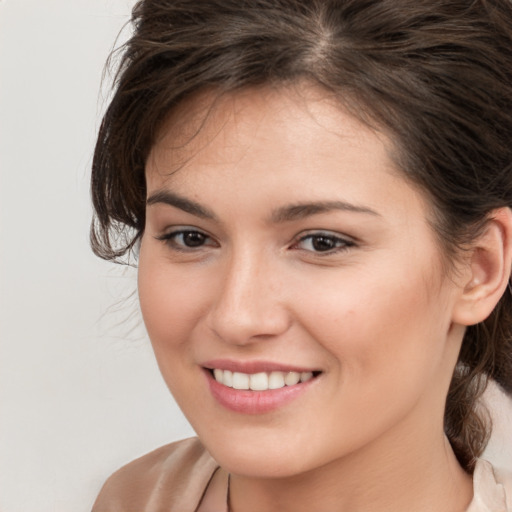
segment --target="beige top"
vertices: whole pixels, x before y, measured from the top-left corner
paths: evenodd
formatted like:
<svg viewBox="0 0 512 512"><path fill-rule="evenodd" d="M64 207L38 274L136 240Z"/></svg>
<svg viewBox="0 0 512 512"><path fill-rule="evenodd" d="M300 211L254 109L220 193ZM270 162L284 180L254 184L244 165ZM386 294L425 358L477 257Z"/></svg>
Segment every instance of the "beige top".
<svg viewBox="0 0 512 512"><path fill-rule="evenodd" d="M227 512L228 474L223 471L195 437L164 446L126 465L111 476L106 482L97 499L92 512ZM494 469L488 461L478 460L473 477L474 497L466 512L512 512L512 475L506 475Z"/></svg>

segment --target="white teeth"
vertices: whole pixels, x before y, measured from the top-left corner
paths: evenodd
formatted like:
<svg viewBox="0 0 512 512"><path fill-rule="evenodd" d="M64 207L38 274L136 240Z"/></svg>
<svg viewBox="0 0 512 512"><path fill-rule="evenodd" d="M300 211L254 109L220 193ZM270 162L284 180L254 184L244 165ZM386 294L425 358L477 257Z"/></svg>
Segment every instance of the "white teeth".
<svg viewBox="0 0 512 512"><path fill-rule="evenodd" d="M300 373L296 372L290 372L288 373L287 373L284 379L287 386L291 386L297 384L300 380Z"/></svg>
<svg viewBox="0 0 512 512"><path fill-rule="evenodd" d="M268 377L266 373L262 372L263 373L251 374L250 377L250 389L258 391L267 390L268 388L269 381Z"/></svg>
<svg viewBox="0 0 512 512"><path fill-rule="evenodd" d="M313 373L311 372L302 372L300 377L300 381L303 382L305 382L313 378Z"/></svg>
<svg viewBox="0 0 512 512"><path fill-rule="evenodd" d="M249 388L249 381L250 379L248 374L246 374L238 372L233 372L233 377L232 382L234 390L235 389L244 390L248 390Z"/></svg>
<svg viewBox="0 0 512 512"><path fill-rule="evenodd" d="M275 371L270 373L269 380L269 389L277 389L281 388L285 386L284 375L285 374L282 372Z"/></svg>
<svg viewBox="0 0 512 512"><path fill-rule="evenodd" d="M223 383L224 385L229 387L233 387L233 372L232 372L228 370L224 370L223 373L223 377L221 380L217 379L218 381Z"/></svg>
<svg viewBox="0 0 512 512"><path fill-rule="evenodd" d="M269 373L263 372L252 374L247 374L239 372L232 372L228 370L214 369L213 374L216 381L228 387L241 390L248 390L261 391L279 389L285 386L292 386L302 382L306 382L312 379L314 375L312 372L289 372L273 371Z"/></svg>

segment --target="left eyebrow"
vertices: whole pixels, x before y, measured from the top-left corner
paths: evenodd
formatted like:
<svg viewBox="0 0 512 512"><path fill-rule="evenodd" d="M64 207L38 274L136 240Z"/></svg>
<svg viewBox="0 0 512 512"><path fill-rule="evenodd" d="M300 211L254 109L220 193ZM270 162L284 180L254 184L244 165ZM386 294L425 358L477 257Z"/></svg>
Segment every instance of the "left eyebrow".
<svg viewBox="0 0 512 512"><path fill-rule="evenodd" d="M216 216L212 211L192 200L178 194L165 190L158 190L147 198L146 205L148 206L160 203L166 204L175 207L200 218L216 220Z"/></svg>
<svg viewBox="0 0 512 512"><path fill-rule="evenodd" d="M347 211L357 213L367 214L380 217L380 214L369 208L341 201L324 201L318 202L299 203L281 207L272 212L270 219L272 223L280 223L303 219L310 216L335 210Z"/></svg>

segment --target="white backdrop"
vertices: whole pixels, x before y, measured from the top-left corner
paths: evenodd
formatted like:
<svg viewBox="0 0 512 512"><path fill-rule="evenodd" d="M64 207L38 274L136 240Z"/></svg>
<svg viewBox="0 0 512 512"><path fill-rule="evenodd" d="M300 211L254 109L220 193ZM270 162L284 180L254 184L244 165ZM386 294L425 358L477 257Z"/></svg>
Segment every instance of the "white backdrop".
<svg viewBox="0 0 512 512"><path fill-rule="evenodd" d="M88 182L94 136L104 104L99 92L103 64L121 27L128 19L133 0L0 0L0 412L0 512L88 512L104 479L120 465L160 445L193 434L163 384L141 326L135 299L129 297L136 287L134 271L96 260L87 245L90 214ZM500 398L496 433L489 454L498 464L512 466L512 404Z"/></svg>
<svg viewBox="0 0 512 512"><path fill-rule="evenodd" d="M94 136L104 103L99 94L103 64L121 27L127 21L133 0L1 0L0 5L0 429L0 511L5 512L88 512L103 480L120 465L160 445L192 434L162 381L142 329L134 327L139 322L135 301L123 298L135 290L135 274L96 259L88 248L88 227L91 213L88 184Z"/></svg>

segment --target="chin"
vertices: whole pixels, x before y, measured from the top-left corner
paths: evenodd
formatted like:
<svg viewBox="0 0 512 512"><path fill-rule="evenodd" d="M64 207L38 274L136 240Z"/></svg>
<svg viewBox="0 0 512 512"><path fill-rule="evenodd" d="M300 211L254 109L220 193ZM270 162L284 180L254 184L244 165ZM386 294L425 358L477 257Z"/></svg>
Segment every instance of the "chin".
<svg viewBox="0 0 512 512"><path fill-rule="evenodd" d="M253 432L246 432L245 435L236 436L231 435L221 439L217 437L213 439L209 436L199 436L205 447L222 468L230 473L242 476L256 478L285 478L297 475L322 465L328 461L310 460L303 443L291 436L292 442L287 443L275 432L268 432L269 436L255 436Z"/></svg>
<svg viewBox="0 0 512 512"><path fill-rule="evenodd" d="M220 452L217 450L212 454L222 468L232 474L254 478L288 478L307 471L301 452L296 453L293 458L265 452L257 447L253 447L249 450L232 448L227 451Z"/></svg>

